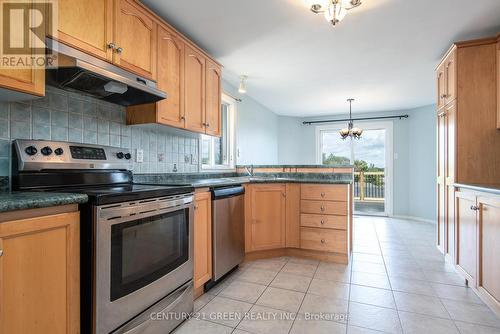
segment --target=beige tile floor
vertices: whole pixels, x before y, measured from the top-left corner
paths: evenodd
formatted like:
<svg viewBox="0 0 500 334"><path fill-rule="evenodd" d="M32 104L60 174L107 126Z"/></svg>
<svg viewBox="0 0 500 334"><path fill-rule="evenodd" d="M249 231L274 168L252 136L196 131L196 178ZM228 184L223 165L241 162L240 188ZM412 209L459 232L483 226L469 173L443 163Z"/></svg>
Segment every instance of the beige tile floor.
<svg viewBox="0 0 500 334"><path fill-rule="evenodd" d="M246 263L223 282L195 301L195 317L178 328L175 333L180 334L214 333L257 334L346 333L351 334L378 333L445 334L450 333L473 334L487 334L500 333L500 321L454 271L453 267L446 263L434 245L435 231L433 225L405 220L373 217L356 217L354 225L354 250L351 265L344 265L287 257L274 258Z"/></svg>

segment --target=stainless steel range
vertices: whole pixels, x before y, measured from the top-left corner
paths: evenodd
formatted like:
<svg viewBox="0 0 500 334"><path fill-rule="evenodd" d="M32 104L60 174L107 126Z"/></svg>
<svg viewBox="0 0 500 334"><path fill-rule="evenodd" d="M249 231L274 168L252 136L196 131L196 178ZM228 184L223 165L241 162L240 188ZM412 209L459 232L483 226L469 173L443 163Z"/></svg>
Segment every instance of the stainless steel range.
<svg viewBox="0 0 500 334"><path fill-rule="evenodd" d="M46 141L16 140L14 144L13 189L20 190L84 193L89 196L89 202L81 207L81 315L82 333L168 333L178 326L193 309L193 188L189 186L162 186L135 184L132 180L131 153L126 149L94 145Z"/></svg>

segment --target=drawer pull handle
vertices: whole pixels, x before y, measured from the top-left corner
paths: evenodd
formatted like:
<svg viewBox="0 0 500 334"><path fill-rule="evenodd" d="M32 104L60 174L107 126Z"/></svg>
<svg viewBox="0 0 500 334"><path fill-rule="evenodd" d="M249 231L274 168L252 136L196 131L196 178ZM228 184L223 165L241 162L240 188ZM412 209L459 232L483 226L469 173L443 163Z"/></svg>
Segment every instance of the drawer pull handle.
<svg viewBox="0 0 500 334"><path fill-rule="evenodd" d="M470 209L476 211L477 211L481 208L479 206L473 205L472 205Z"/></svg>
<svg viewBox="0 0 500 334"><path fill-rule="evenodd" d="M321 194L322 199L323 198L325 197L325 193L323 191Z"/></svg>
<svg viewBox="0 0 500 334"><path fill-rule="evenodd" d="M324 244L326 243L325 239L321 239L321 243Z"/></svg>

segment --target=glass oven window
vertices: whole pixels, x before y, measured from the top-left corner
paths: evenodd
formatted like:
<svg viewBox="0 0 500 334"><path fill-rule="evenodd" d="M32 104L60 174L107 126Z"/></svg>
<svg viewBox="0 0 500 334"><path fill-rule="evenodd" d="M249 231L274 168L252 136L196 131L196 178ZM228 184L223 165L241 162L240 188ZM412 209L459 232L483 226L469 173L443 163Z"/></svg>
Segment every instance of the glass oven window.
<svg viewBox="0 0 500 334"><path fill-rule="evenodd" d="M151 283L172 271L187 261L189 256L188 208L177 211L113 225L111 229L111 302L133 292Z"/></svg>

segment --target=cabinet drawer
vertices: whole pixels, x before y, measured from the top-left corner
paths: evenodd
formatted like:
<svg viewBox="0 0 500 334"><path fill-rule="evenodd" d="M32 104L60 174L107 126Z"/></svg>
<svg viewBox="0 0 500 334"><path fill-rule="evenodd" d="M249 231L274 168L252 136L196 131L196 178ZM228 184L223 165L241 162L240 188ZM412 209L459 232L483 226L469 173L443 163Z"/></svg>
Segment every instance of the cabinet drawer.
<svg viewBox="0 0 500 334"><path fill-rule="evenodd" d="M301 200L301 213L319 214L326 215L347 215L348 209L347 202L339 202L319 201L305 200Z"/></svg>
<svg viewBox="0 0 500 334"><path fill-rule="evenodd" d="M348 198L348 187L345 185L324 185L306 184L301 186L301 198L308 200L316 200L337 201L341 201L346 202Z"/></svg>
<svg viewBox="0 0 500 334"><path fill-rule="evenodd" d="M330 229L334 229L347 230L347 216L318 215L316 214L301 214L301 226L306 227L326 228Z"/></svg>
<svg viewBox="0 0 500 334"><path fill-rule="evenodd" d="M341 253L347 253L347 232L345 231L328 229L301 227L301 248L305 249Z"/></svg>

